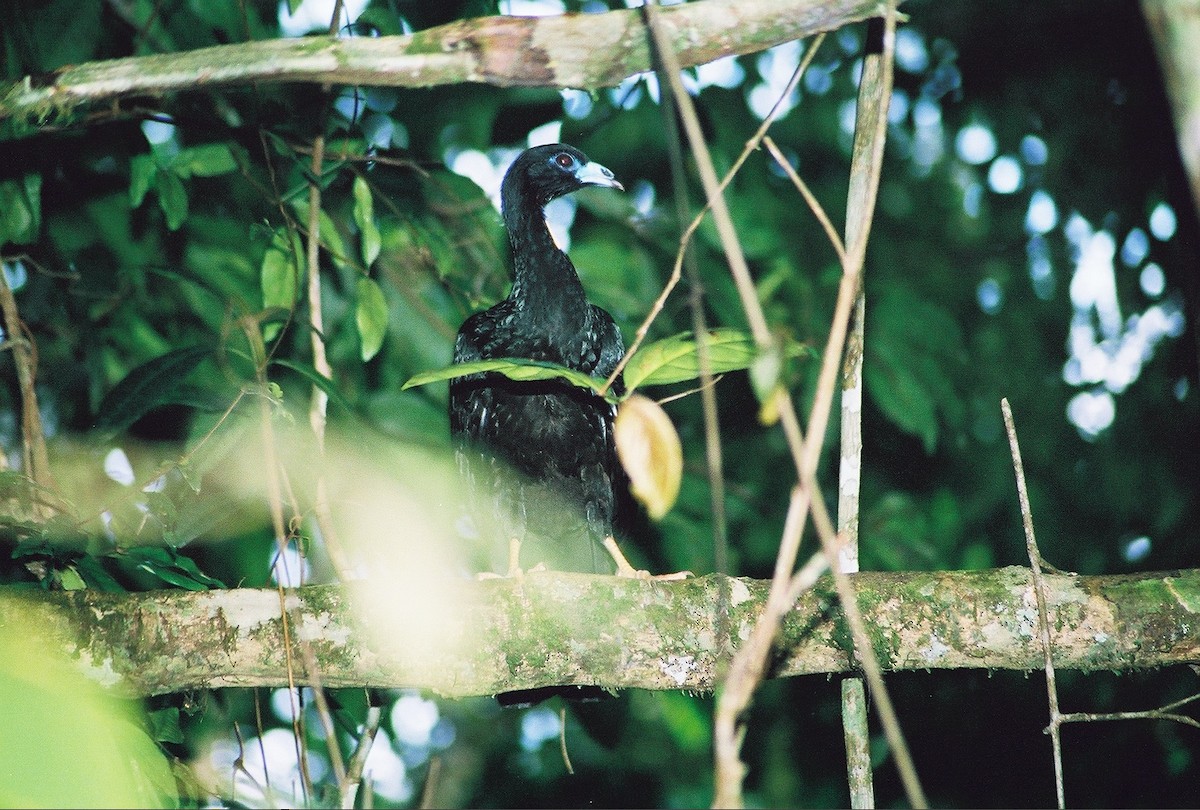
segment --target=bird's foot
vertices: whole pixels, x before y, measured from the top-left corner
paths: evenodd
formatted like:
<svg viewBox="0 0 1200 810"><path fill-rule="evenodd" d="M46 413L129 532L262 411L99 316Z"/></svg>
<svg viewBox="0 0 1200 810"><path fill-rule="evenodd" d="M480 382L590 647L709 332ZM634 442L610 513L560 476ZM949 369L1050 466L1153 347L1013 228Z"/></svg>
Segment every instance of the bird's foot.
<svg viewBox="0 0 1200 810"><path fill-rule="evenodd" d="M666 581L682 580L693 575L688 571L683 571L657 575L652 575L648 571L634 568L628 561L620 550L612 536L608 536L604 539L603 545L615 562L617 567L616 576L643 580Z"/></svg>
<svg viewBox="0 0 1200 810"><path fill-rule="evenodd" d="M493 572L482 572L475 575L478 581L493 579L514 578L522 578L526 573L520 566L519 559L521 544L520 538L514 537L509 540L508 559L508 568L506 574L497 574ZM539 563L529 570L535 572L545 570L545 564Z"/></svg>

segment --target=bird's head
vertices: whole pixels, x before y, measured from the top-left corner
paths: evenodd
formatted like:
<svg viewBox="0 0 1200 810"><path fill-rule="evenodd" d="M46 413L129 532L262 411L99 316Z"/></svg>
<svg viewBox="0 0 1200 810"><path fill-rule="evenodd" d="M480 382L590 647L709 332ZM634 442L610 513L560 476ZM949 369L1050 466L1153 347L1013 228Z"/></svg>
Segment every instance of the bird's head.
<svg viewBox="0 0 1200 810"><path fill-rule="evenodd" d="M563 144L551 144L528 149L517 158L507 172L502 183L502 199L506 207L512 201L532 202L541 207L559 197L589 185L601 186L624 190L622 184L616 180L611 170L593 161L576 148Z"/></svg>

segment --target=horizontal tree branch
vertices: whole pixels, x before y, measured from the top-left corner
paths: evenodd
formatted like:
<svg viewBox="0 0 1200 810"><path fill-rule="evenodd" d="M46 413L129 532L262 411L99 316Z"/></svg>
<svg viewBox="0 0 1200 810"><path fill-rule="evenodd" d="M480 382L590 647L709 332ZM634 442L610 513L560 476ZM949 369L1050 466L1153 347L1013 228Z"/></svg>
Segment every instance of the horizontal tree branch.
<svg viewBox="0 0 1200 810"><path fill-rule="evenodd" d="M711 575L670 584L558 572L533 572L522 578L479 582L456 580L307 587L285 592L296 681L313 684L298 645L307 644L321 667L316 679L325 686L417 687L453 698L559 684L594 684L609 688L712 690L731 650L722 640L718 592L724 586L732 596L727 628L734 645L746 638L765 601L768 582ZM0 622L19 620L47 635L47 643L71 651L91 677L130 695L149 695L200 688L287 685L288 677L278 591L247 589L199 592L165 591L130 594L14 590L0 589ZM1030 570L1011 567L972 572L862 573L853 578L877 656L886 670L975 668L1033 670L1042 664ZM1200 569L1126 576L1047 576L1055 666L1068 670L1129 670L1200 661ZM828 581L824 580L786 615L770 674L775 677L851 670L848 637Z"/></svg>
<svg viewBox="0 0 1200 810"><path fill-rule="evenodd" d="M652 69L647 39L639 10L634 9L592 14L571 14L538 18L497 16L468 19L402 36L339 38L320 36L229 44L186 52L117 59L66 66L48 75L25 78L0 89L0 122L11 119L25 126L6 126L10 133L71 117L80 105L133 96L154 96L187 89L268 82L299 82L373 86L424 87L470 82L503 86L536 86L590 89L616 85L626 77ZM683 66L701 65L723 56L754 52L880 14L882 5L878 0L707 0L664 8L659 15Z"/></svg>

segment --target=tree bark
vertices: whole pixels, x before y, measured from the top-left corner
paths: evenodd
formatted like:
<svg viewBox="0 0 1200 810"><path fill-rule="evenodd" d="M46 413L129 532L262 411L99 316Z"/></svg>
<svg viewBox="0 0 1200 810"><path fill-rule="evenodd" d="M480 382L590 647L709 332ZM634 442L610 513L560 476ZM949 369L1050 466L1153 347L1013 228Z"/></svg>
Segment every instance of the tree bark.
<svg viewBox="0 0 1200 810"><path fill-rule="evenodd" d="M60 124L77 114L81 105L134 96L154 96L187 89L269 82L291 82L375 86L424 87L470 82L503 86L596 88L616 85L629 76L652 69L647 37L638 9L591 14L570 14L540 18L499 16L468 19L402 36L343 38L320 36L229 44L180 53L125 58L67 66L47 75L26 78L0 88L0 122L9 135L32 131L46 122ZM663 8L659 15L683 66L695 66L724 56L754 52L861 20L880 11L876 0L707 0Z"/></svg>
<svg viewBox="0 0 1200 810"><path fill-rule="evenodd" d="M768 582L711 575L672 584L557 572L534 572L512 580L430 582L420 592L354 583L351 587L311 586L286 592L294 681L336 687L416 687L453 698L559 684L595 684L608 688L712 690L732 651L718 648L718 589L724 584L732 595L730 635L736 644L747 636L765 601ZM18 621L71 653L92 678L132 697L229 686L286 686L290 680L283 639L279 591L247 589L202 592L164 591L127 594L33 591L0 589L0 622ZM982 668L1032 670L1043 666L1030 570L1012 567L973 572L863 573L853 577L877 656L886 670ZM1200 569L1125 576L1047 576L1055 665L1066 670L1132 670L1200 660ZM771 677L852 670L849 640L828 580L822 580L786 617L773 658ZM318 661L319 673L305 672L305 660Z"/></svg>
<svg viewBox="0 0 1200 810"><path fill-rule="evenodd" d="M1196 212L1200 214L1200 60L1197 56L1200 45L1200 0L1142 0L1142 8L1162 69L1166 91L1171 104L1182 161L1186 172Z"/></svg>

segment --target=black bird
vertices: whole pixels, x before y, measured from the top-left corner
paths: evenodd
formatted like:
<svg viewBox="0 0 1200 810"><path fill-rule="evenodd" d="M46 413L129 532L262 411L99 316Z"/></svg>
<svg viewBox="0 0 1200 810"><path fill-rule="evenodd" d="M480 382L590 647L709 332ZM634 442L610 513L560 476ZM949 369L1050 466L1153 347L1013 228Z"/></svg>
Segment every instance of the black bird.
<svg viewBox="0 0 1200 810"><path fill-rule="evenodd" d="M595 394L562 381L515 382L493 372L454 378L450 384L449 417L460 465L478 500L490 501L490 510L511 543L509 573L519 572L518 547L524 538L536 538L578 560L603 543L617 561L619 574L638 576L616 549L612 536L615 504L614 484L622 478L613 438L614 407ZM611 171L569 145L557 144L528 148L511 165L501 184L501 207L512 250L515 280L507 299L468 318L458 332L453 357L455 363L498 358L524 358L555 363L602 379L611 374L624 353L623 340L609 312L589 302L573 264L554 242L544 218L543 207L556 198L590 185L624 190Z"/></svg>

